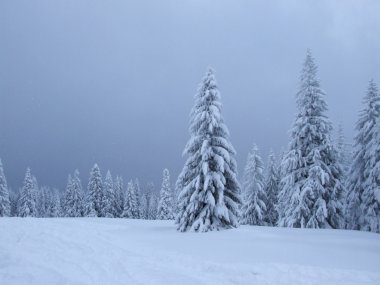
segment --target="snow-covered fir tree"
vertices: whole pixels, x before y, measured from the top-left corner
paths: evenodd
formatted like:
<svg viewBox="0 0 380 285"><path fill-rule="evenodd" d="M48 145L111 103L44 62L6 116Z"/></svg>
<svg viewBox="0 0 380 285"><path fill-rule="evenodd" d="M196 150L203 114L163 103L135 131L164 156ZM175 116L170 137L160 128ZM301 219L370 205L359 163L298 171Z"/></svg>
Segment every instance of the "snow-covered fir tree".
<svg viewBox="0 0 380 285"><path fill-rule="evenodd" d="M151 220L156 220L157 218L158 200L159 200L157 195L155 191L149 191L148 194L148 219Z"/></svg>
<svg viewBox="0 0 380 285"><path fill-rule="evenodd" d="M373 146L376 145L376 140L373 135L375 131L376 123L380 115L380 97L376 85L373 80L371 80L365 97L363 101L364 106L359 115L359 119L356 124L356 134L354 138L353 152L353 160L349 174L348 185L347 203L346 212L348 228L360 230L368 228L365 219L363 197L363 193L368 185L372 183L369 179L370 174L373 169L374 165L369 165L370 161L374 162L371 157L371 156L375 155Z"/></svg>
<svg viewBox="0 0 380 285"><path fill-rule="evenodd" d="M179 197L179 212L176 219L179 231L198 231L203 232L225 228L237 227L239 224L241 199L240 198L240 188L237 178L237 170L235 158L235 151L229 140L229 132L221 114L221 99L213 71L210 67L206 74L195 97L195 104L191 112L190 127L190 139L185 148L184 152L188 157L177 184L181 186Z"/></svg>
<svg viewBox="0 0 380 285"><path fill-rule="evenodd" d="M298 112L291 133L291 140L288 153L284 157L282 164L284 174L279 195L279 226L310 228L341 228L343 224L343 200L344 188L342 182L343 171L339 163L337 150L331 140L332 125L326 115L327 107L324 97L324 92L320 87L320 83L317 77L317 67L309 51L308 51L301 75L300 89L297 95Z"/></svg>
<svg viewBox="0 0 380 285"><path fill-rule="evenodd" d="M68 176L65 192L64 195L64 201L63 205L65 213L65 216L69 217L71 216L67 213L70 211L70 207L69 202L71 200L72 194L72 178L70 173Z"/></svg>
<svg viewBox="0 0 380 285"><path fill-rule="evenodd" d="M182 188L183 187L181 179L180 181L178 178L175 184L174 192L173 197L173 209L174 217L176 218L178 216L179 212L179 195Z"/></svg>
<svg viewBox="0 0 380 285"><path fill-rule="evenodd" d="M141 209L140 204L141 199L140 197L141 193L140 184L138 178L136 178L134 182L134 185L135 195L137 203L138 211L138 216L135 218L140 218L141 211L139 210Z"/></svg>
<svg viewBox="0 0 380 285"><path fill-rule="evenodd" d="M136 219L139 217L139 212L136 194L135 189L135 185L133 181L131 180L132 181L128 182L127 189L125 194L124 203L124 209L122 215L123 218L127 218Z"/></svg>
<svg viewBox="0 0 380 285"><path fill-rule="evenodd" d="M9 216L10 216L11 209L9 195L9 191L7 181L5 176L1 159L0 160L0 217Z"/></svg>
<svg viewBox="0 0 380 285"><path fill-rule="evenodd" d="M264 189L264 179L263 172L264 166L256 145L253 145L252 149L248 155L244 173L243 184L243 193L244 201L242 209L242 223L250 225L265 225L266 203L267 198Z"/></svg>
<svg viewBox="0 0 380 285"><path fill-rule="evenodd" d="M46 203L45 193L42 186L37 189L37 193L36 198L37 196L36 203L36 210L37 208L38 217L46 217L46 207L45 203Z"/></svg>
<svg viewBox="0 0 380 285"><path fill-rule="evenodd" d="M47 203L48 205L48 207L46 216L49 217L54 218L63 216L63 211L62 211L60 195L58 190L56 189L54 189L50 191L49 200Z"/></svg>
<svg viewBox="0 0 380 285"><path fill-rule="evenodd" d="M41 217L48 217L48 215L50 204L49 205L51 198L51 189L47 186L43 186L39 188L39 192L38 199L39 200L37 204L39 208L38 211Z"/></svg>
<svg viewBox="0 0 380 285"><path fill-rule="evenodd" d="M362 207L364 215L364 222L363 229L374 232L380 233L380 118L378 118L376 125L376 130L374 134L370 148L372 151L372 155L369 161L369 166L371 170L368 177L365 189L364 188L362 199Z"/></svg>
<svg viewBox="0 0 380 285"><path fill-rule="evenodd" d="M124 204L124 189L123 180L121 176L116 176L114 184L115 194L115 208L117 215L117 217L122 217L123 210Z"/></svg>
<svg viewBox="0 0 380 285"><path fill-rule="evenodd" d="M140 203L140 218L145 219L155 220L157 217L158 198L155 194L155 188L153 182L148 182L146 185L144 192L141 196Z"/></svg>
<svg viewBox="0 0 380 285"><path fill-rule="evenodd" d="M30 168L27 168L22 189L20 195L19 204L18 215L21 217L36 217L37 213L33 191L35 186L33 180L33 178L31 174Z"/></svg>
<svg viewBox="0 0 380 285"><path fill-rule="evenodd" d="M89 179L87 195L86 202L86 216L93 217L102 217L103 207L102 203L103 189L102 176L98 165L96 164L95 164L92 169L90 173L90 179Z"/></svg>
<svg viewBox="0 0 380 285"><path fill-rule="evenodd" d="M169 171L168 169L164 169L163 173L162 188L161 186L160 196L157 213L157 219L164 220L170 220L174 219L173 210L173 194L171 189L170 180L170 176Z"/></svg>
<svg viewBox="0 0 380 285"><path fill-rule="evenodd" d="M73 176L72 180L73 186L73 199L72 204L73 214L74 214L78 217L83 216L84 214L84 194L82 184L80 178L80 174L78 170L76 169Z"/></svg>
<svg viewBox="0 0 380 285"><path fill-rule="evenodd" d="M19 200L20 198L20 189L16 190L11 190L9 191L10 207L10 216L14 217L17 216L18 216Z"/></svg>
<svg viewBox="0 0 380 285"><path fill-rule="evenodd" d="M117 211L115 207L116 205L115 201L116 199L113 181L112 176L109 170L108 169L104 182L104 189L102 199L102 203L103 209L102 207L103 212L102 216L105 217L114 218L112 217L117 217Z"/></svg>
<svg viewBox="0 0 380 285"><path fill-rule="evenodd" d="M64 197L64 208L65 216L68 217L81 217L83 214L83 192L81 182L79 176L79 171L75 169L74 175L72 178L70 174L69 176L65 194Z"/></svg>
<svg viewBox="0 0 380 285"><path fill-rule="evenodd" d="M32 180L33 184L32 195L34 202L34 203L36 207L36 212L35 217L42 217L38 210L39 208L39 200L38 202L39 196L39 187L37 179L33 174L32 176Z"/></svg>
<svg viewBox="0 0 380 285"><path fill-rule="evenodd" d="M142 195L140 197L140 207L139 212L141 220L142 219L148 219L149 215L149 198L148 193L142 193Z"/></svg>
<svg viewBox="0 0 380 285"><path fill-rule="evenodd" d="M42 187L43 191L44 191L45 203L45 217L53 217L52 213L51 213L53 208L55 207L53 205L55 202L53 198L53 194L52 191L49 187L45 186L46 187Z"/></svg>
<svg viewBox="0 0 380 285"><path fill-rule="evenodd" d="M279 188L280 175L277 161L274 153L270 150L266 171L264 186L264 191L267 197L266 204L266 211L265 220L268 225L274 226L277 224L278 216L277 208Z"/></svg>
<svg viewBox="0 0 380 285"><path fill-rule="evenodd" d="M369 138L368 147L368 153L366 156L366 167L367 171L365 174L366 180L364 184L364 190L361 199L362 212L364 215L364 222L362 228L364 230L380 233L380 113L375 123L370 130L368 137ZM372 86L373 92L377 93L379 98L380 97L376 86L372 81ZM379 105L380 103L380 98L379 99Z"/></svg>

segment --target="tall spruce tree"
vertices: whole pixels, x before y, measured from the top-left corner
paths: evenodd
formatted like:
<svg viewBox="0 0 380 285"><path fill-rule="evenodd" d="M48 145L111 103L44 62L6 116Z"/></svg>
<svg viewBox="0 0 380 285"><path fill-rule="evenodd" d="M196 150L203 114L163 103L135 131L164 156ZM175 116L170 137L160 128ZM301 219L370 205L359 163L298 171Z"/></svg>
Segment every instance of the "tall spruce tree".
<svg viewBox="0 0 380 285"><path fill-rule="evenodd" d="M308 51L301 75L300 89L297 95L297 102L298 112L291 133L291 140L288 153L284 157L282 166L284 173L281 184L282 188L279 194L279 226L310 228L341 228L343 224L343 200L344 188L341 180L343 175L342 168L339 163L337 150L331 140L332 125L326 115L327 105L324 99L325 93L320 87L320 83L317 77L317 67L309 51Z"/></svg>
<svg viewBox="0 0 380 285"><path fill-rule="evenodd" d="M267 167L264 186L264 191L267 197L266 208L266 212L265 219L268 225L274 226L277 224L278 216L277 208L279 188L280 176L279 170L274 152L271 150L268 159Z"/></svg>
<svg viewBox="0 0 380 285"><path fill-rule="evenodd" d="M362 197L362 211L364 215L364 222L363 229L369 231L380 233L380 118L378 118L376 125L374 128L373 137L369 146L372 154L367 164L370 170L365 186Z"/></svg>
<svg viewBox="0 0 380 285"><path fill-rule="evenodd" d="M256 145L253 145L252 149L248 155L244 173L243 190L244 201L242 209L242 223L250 225L265 225L266 205L267 196L264 190L264 179L263 172L264 166Z"/></svg>
<svg viewBox="0 0 380 285"><path fill-rule="evenodd" d="M366 170L365 175L366 179L362 196L362 212L364 215L364 220L363 229L369 231L380 233L380 115L379 113L375 123L369 131L368 153L366 155ZM372 82L372 92L376 93L379 99L378 102L380 106L380 97L376 86L374 82Z"/></svg>
<svg viewBox="0 0 380 285"><path fill-rule="evenodd" d="M213 70L210 68L206 73L195 97L195 104L191 112L190 127L190 139L183 152L189 156L178 179L181 186L179 197L179 211L176 221L179 231L198 231L203 232L225 228L237 227L239 223L241 201L239 184L237 178L237 170L235 158L235 151L229 140L229 132L222 117L220 96Z"/></svg>
<svg viewBox="0 0 380 285"><path fill-rule="evenodd" d="M101 217L103 212L103 206L102 202L103 190L102 176L99 168L97 164L95 164L92 169L90 173L90 179L89 179L87 195L86 202L86 216L93 217Z"/></svg>
<svg viewBox="0 0 380 285"><path fill-rule="evenodd" d="M11 208L9 195L9 191L7 181L5 176L1 159L0 160L0 217L9 216L10 216Z"/></svg>
<svg viewBox="0 0 380 285"><path fill-rule="evenodd" d="M27 168L26 175L25 173L24 183L21 192L19 202L19 206L18 215L21 217L36 217L37 213L33 191L35 186L33 180L33 178L31 174L30 168Z"/></svg>
<svg viewBox="0 0 380 285"><path fill-rule="evenodd" d="M170 177L169 170L164 168L163 175L162 185L160 193L160 199L158 205L157 215L157 219L164 220L170 220L174 219L173 210L173 194L171 188L170 181Z"/></svg>
<svg viewBox="0 0 380 285"><path fill-rule="evenodd" d="M116 199L114 187L112 176L109 170L108 169L104 182L104 192L102 197L102 201L103 211L102 216L112 218L117 216L117 212L115 206L115 201Z"/></svg>
<svg viewBox="0 0 380 285"><path fill-rule="evenodd" d="M353 162L350 169L348 183L347 187L348 189L346 214L348 218L347 225L348 228L357 230L368 229L368 226L365 220L363 197L363 193L368 186L370 173L374 166L372 162L370 166L371 157L373 154L373 143L377 144L373 134L376 126L376 123L380 116L380 97L376 85L373 80L371 80L366 95L363 100L364 108L359 114L359 119L356 124L356 134L354 138L354 145Z"/></svg>

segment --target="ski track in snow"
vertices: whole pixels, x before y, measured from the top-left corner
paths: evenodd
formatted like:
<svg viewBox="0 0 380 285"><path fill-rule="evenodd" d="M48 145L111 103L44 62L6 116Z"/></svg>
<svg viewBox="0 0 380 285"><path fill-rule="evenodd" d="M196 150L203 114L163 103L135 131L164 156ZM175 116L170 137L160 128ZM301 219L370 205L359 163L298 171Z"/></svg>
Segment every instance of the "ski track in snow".
<svg viewBox="0 0 380 285"><path fill-rule="evenodd" d="M243 226L235 230L206 233L177 233L171 221L153 221L118 219L95 219L87 218L65 219L1 218L0 223L0 285L45 284L229 284L289 284L293 285L334 284L380 284L380 235L361 232L325 230L307 230Z"/></svg>

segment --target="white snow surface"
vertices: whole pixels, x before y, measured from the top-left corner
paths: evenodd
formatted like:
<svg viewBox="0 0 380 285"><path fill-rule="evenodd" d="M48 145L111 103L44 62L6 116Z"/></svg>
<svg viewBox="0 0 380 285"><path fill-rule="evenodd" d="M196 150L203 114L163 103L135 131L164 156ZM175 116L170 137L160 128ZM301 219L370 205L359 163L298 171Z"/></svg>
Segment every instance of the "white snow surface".
<svg viewBox="0 0 380 285"><path fill-rule="evenodd" d="M45 284L174 284L258 284L294 285L325 284L380 284L380 235L375 233L340 230L301 229L242 226L237 229L204 233L181 233L176 231L172 221L157 221L99 218L62 218L48 219L26 218L0 218L0 285Z"/></svg>

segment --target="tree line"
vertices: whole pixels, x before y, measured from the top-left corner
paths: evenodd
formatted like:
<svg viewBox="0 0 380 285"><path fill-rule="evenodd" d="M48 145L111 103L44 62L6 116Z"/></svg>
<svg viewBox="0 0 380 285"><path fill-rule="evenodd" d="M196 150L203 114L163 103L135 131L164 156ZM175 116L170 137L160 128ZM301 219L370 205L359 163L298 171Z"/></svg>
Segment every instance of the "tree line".
<svg viewBox="0 0 380 285"><path fill-rule="evenodd" d="M288 147L277 159L272 151L265 166L256 145L249 151L241 185L237 178L236 152L230 141L228 129L221 114L222 103L214 72L210 67L199 86L190 120L190 138L184 150L187 159L173 190L170 184L169 171L165 168L159 198L153 189L141 192L138 180L129 181L125 190L122 177L117 176L114 180L108 170L104 180L97 164L91 170L87 191L83 191L78 170L69 176L65 192L60 195L59 191L37 186L37 179L27 170L23 186L19 194L9 193L3 169L0 162L0 216L67 217L115 217L153 219L175 219L178 231L206 231L237 227L241 224L309 228L351 229L380 232L380 96L375 82L371 80L363 100L363 106L356 124L356 133L352 147L345 142L342 129L338 127L336 139L333 135L333 125L326 114L328 107L317 74L317 64L308 50L301 73L299 90L296 97L297 111L292 128Z"/></svg>
<svg viewBox="0 0 380 285"><path fill-rule="evenodd" d="M148 183L144 191L141 190L138 179L130 180L125 187L122 176L117 176L113 179L110 171L108 169L104 181L99 167L96 163L91 170L88 184L87 191L83 189L78 169L74 171L73 175L69 175L67 185L64 192L44 186L39 188L36 177L31 174L30 168L27 168L22 188L18 191L9 191L3 169L3 166L0 159L0 216L37 217L96 217L119 218L146 219L174 219L173 204L174 194L170 185L170 175L168 170L164 168L161 189L158 195L152 182Z"/></svg>

